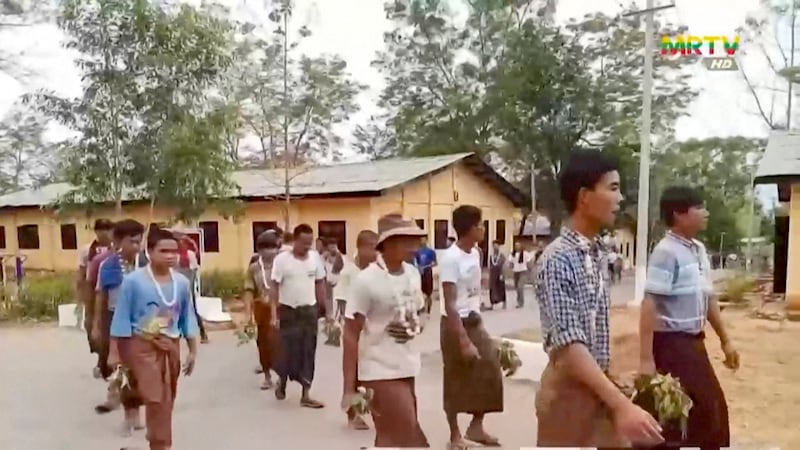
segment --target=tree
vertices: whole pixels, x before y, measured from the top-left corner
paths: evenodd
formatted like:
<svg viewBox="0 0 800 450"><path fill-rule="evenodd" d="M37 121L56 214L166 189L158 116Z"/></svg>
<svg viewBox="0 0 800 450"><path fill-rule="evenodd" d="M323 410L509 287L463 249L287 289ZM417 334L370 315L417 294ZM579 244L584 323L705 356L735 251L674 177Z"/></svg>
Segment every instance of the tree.
<svg viewBox="0 0 800 450"><path fill-rule="evenodd" d="M186 4L175 8L153 4L146 0L71 0L66 2L59 23L67 36L67 47L80 51L76 62L82 73L83 95L76 99L65 99L44 91L35 97L39 108L76 132L78 137L66 143L65 179L76 188L58 200L61 208L113 202L120 215L123 201L129 198L150 199L152 204L163 199L176 210L176 215L184 218L205 208L207 199L224 199L233 193L229 175L218 165L169 164L176 158L168 152L178 148L181 155L192 148L198 161L216 160L218 153L224 155L224 148L210 144L220 142L207 135L212 130L220 132L226 128L219 125L220 118L230 115L205 107L208 92L230 61L230 36L226 22L205 10L198 11ZM169 181L186 179L190 175L206 182L209 191L198 197L196 189L180 190ZM210 127L194 130L208 138L208 143L190 148L179 144L186 141L188 127ZM169 140L179 138L178 144Z"/></svg>
<svg viewBox="0 0 800 450"><path fill-rule="evenodd" d="M710 219L707 230L700 237L711 250L719 250L721 240L725 251L734 251L738 249L738 243L746 234L739 224L738 214L748 209L751 190L751 175L745 170L731 169L748 167L748 161L763 150L765 143L761 140L739 137L689 140L673 145L663 152L654 154L653 178L651 182L656 196L668 185L685 184L702 189Z"/></svg>
<svg viewBox="0 0 800 450"><path fill-rule="evenodd" d="M13 33L19 33L19 31L44 22L50 15L50 7L49 2L39 2L31 0L0 0L0 42L11 39ZM23 81L34 73L24 60L24 52L14 51L12 46L0 45L0 74L4 74L18 81Z"/></svg>
<svg viewBox="0 0 800 450"><path fill-rule="evenodd" d="M43 136L46 130L46 124L43 118L21 104L16 104L0 122L0 192L6 192L19 190L50 178L55 170L55 165L58 161L57 155L49 153L52 149L45 143Z"/></svg>
<svg viewBox="0 0 800 450"><path fill-rule="evenodd" d="M382 159L394 156L397 152L397 144L396 139L392 131L378 121L373 117L367 125L357 125L352 135L355 140L353 145L358 149L360 153L368 156L372 159Z"/></svg>
<svg viewBox="0 0 800 450"><path fill-rule="evenodd" d="M253 94L243 108L244 121L249 131L258 136L261 144L259 158L251 158L251 165L282 169L282 178L267 180L282 186L283 222L285 228L289 228L289 215L293 180L305 172L305 165L320 158L338 159L341 139L334 131L335 126L346 122L358 108L356 98L365 86L353 80L347 71L346 62L339 56L309 57L299 53L300 42L312 34L308 26L301 26L294 34L291 30L294 2L290 0L278 0L268 15L273 28L271 37L256 40L252 56L253 70L247 78L248 90Z"/></svg>
<svg viewBox="0 0 800 450"><path fill-rule="evenodd" d="M769 68L779 81L779 87L774 84L766 85L759 85L748 75L749 71L739 58L740 73L757 109L757 113L770 129L790 129L792 120L792 108L794 97L793 84L799 82L798 74L800 70L795 67L796 49L796 32L800 3L796 0L761 0L761 7L760 11L747 17L744 25L737 30L745 41L739 52L743 55L760 54L766 61ZM775 116L776 100L785 107L785 115ZM778 95L786 96L782 99L777 99Z"/></svg>
<svg viewBox="0 0 800 450"><path fill-rule="evenodd" d="M498 136L493 121L493 110L488 95L494 80L496 68L501 65L505 55L506 34L533 15L538 2L531 0L516 0L509 2L478 0L466 2L469 17L462 24L442 0L392 0L385 3L386 16L395 24L393 30L384 34L385 49L379 53L373 64L383 74L386 84L379 100L379 106L387 112L383 127L395 133L397 152L405 154L429 154L477 151L484 154L493 150Z"/></svg>

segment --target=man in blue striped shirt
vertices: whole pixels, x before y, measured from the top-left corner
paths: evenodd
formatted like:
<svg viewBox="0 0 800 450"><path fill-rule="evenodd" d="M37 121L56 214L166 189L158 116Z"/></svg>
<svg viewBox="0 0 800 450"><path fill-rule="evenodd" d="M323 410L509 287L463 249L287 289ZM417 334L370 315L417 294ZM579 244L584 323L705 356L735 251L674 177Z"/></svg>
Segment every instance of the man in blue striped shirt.
<svg viewBox="0 0 800 450"><path fill-rule="evenodd" d="M665 188L660 201L661 218L670 229L654 249L649 261L645 290L647 294L641 309L641 357L640 372L646 374L669 373L678 378L693 401L685 440L679 429L667 430L665 436L669 445L700 447L705 450L729 446L728 412L725 397L708 356L704 342L704 329L707 321L719 336L726 359L724 364L733 369L738 368L739 356L731 343L721 319L720 310L713 292L710 277L710 264L705 247L696 237L706 226L709 216L700 193L693 188L680 186Z"/></svg>
<svg viewBox="0 0 800 450"><path fill-rule="evenodd" d="M538 262L537 273L537 291L545 349L549 356L549 362L542 375L535 402L538 425L537 445L541 447L627 447L629 443L650 445L661 443L660 426L652 416L631 402L607 376L610 361L609 320L609 292L601 272L606 269L600 265L601 243L598 237L602 228L612 226L622 198L617 163L605 153L589 150L574 150L559 174L560 193L569 215L561 235L546 248Z"/></svg>

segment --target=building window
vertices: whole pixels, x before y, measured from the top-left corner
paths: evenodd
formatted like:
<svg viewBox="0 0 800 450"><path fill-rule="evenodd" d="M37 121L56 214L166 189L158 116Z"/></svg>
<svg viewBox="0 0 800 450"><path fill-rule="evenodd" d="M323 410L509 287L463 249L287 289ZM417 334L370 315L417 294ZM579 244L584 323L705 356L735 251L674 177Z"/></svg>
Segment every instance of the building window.
<svg viewBox="0 0 800 450"><path fill-rule="evenodd" d="M204 221L198 223L203 232L203 246L202 251L209 253L219 253L219 239L218 222L214 221Z"/></svg>
<svg viewBox="0 0 800 450"><path fill-rule="evenodd" d="M75 224L61 224L60 227L61 247L65 250L75 250L78 248L77 241L77 233Z"/></svg>
<svg viewBox="0 0 800 450"><path fill-rule="evenodd" d="M415 219L416 226L423 230L425 230L425 220L423 219Z"/></svg>
<svg viewBox="0 0 800 450"><path fill-rule="evenodd" d="M19 249L39 249L40 245L38 229L38 225L24 225L17 227L17 237Z"/></svg>
<svg viewBox="0 0 800 450"><path fill-rule="evenodd" d="M0 226L0 249L6 249L6 233L5 228L4 226Z"/></svg>
<svg viewBox="0 0 800 450"><path fill-rule="evenodd" d="M347 253L346 226L346 221L318 221L318 237L325 239L334 239L340 251L345 254Z"/></svg>
<svg viewBox="0 0 800 450"><path fill-rule="evenodd" d="M277 222L273 221L257 221L252 223L252 234L253 250L254 254L257 251L256 246L256 241L258 236L265 231L270 230L277 230Z"/></svg>
<svg viewBox="0 0 800 450"><path fill-rule="evenodd" d="M448 248L449 244L448 239L449 228L449 224L447 220L434 220L434 245L435 249L444 249Z"/></svg>
<svg viewBox="0 0 800 450"><path fill-rule="evenodd" d="M502 246L506 241L506 220L496 220L495 231L495 240L499 242Z"/></svg>

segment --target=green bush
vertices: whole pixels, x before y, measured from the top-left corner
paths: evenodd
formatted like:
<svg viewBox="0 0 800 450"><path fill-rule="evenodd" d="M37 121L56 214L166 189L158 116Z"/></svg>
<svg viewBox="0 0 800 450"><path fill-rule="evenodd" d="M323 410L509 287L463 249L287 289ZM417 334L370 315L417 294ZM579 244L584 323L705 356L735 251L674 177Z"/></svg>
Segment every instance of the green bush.
<svg viewBox="0 0 800 450"><path fill-rule="evenodd" d="M756 289L757 285L755 280L743 275L729 278L725 282L722 294L720 300L738 304L746 303L747 300L746 295Z"/></svg>
<svg viewBox="0 0 800 450"><path fill-rule="evenodd" d="M229 301L240 295L243 289L245 278L244 272L238 271L214 271L209 273L203 273L201 276L201 295L211 297L218 297L225 301Z"/></svg>
<svg viewBox="0 0 800 450"><path fill-rule="evenodd" d="M71 273L49 273L47 274L40 274L26 278L24 285L17 295L15 284L9 284L3 293L3 306L0 310L0 320L33 320L40 321L53 320L58 317L58 306L62 304L75 303L74 288L75 276Z"/></svg>

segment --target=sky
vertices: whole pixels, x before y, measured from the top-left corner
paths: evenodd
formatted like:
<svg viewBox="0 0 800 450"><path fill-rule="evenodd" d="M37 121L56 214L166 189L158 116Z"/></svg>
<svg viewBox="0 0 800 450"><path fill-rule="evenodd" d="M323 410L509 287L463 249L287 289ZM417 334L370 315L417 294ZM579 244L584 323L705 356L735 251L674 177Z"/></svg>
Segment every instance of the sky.
<svg viewBox="0 0 800 450"><path fill-rule="evenodd" d="M382 86L380 74L369 65L376 52L382 48L383 33L391 28L383 13L383 0L296 0L295 21L309 24L314 34L302 46L308 54L337 53L347 61L351 72L357 79L371 88L360 96L361 111L353 117L350 124L339 129L344 135L357 124L364 123L377 111L375 100ZM709 72L699 65L693 69L692 84L701 94L678 121L676 131L679 140L717 136L741 135L766 138L768 129L758 115L754 101L739 72ZM0 34L0 44L9 49L25 52L26 60L41 76L24 86L0 74L0 114L24 92L41 88L53 89L65 95L77 95L80 91L80 81L70 53L61 48L59 31L53 26L45 25ZM748 15L758 11L759 0L653 0L657 6L674 1L676 7L656 13L656 20L687 25L689 34L734 36ZM771 72L761 50L743 45L740 51L740 65L759 87L757 92L762 101L771 104L775 87L781 84ZM612 0L559 0L555 21L561 23L597 10L613 16L622 10L621 2ZM220 0L219 2L236 9L237 13L252 18L265 18L262 0ZM785 107L778 97L774 102L777 111L782 111ZM777 47L766 49L775 57ZM644 9L646 0L638 0L637 4ZM197 5L200 0L183 0Z"/></svg>

